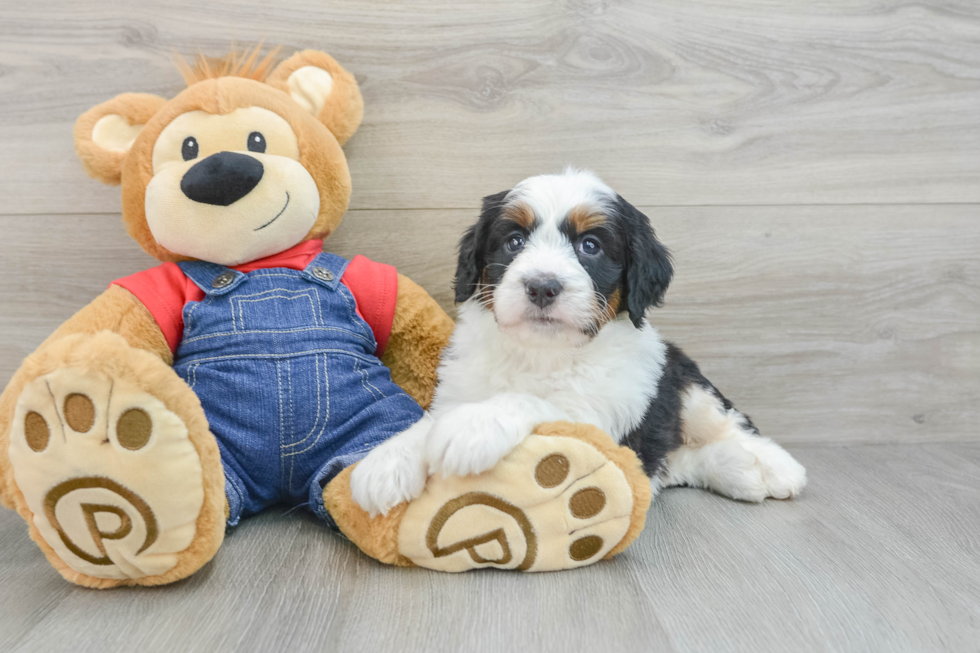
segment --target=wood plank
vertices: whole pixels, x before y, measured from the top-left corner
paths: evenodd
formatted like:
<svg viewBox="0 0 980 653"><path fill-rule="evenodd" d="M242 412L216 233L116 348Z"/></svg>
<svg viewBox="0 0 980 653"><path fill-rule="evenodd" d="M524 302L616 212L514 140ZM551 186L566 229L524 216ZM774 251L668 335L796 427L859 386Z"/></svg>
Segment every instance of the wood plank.
<svg viewBox="0 0 980 653"><path fill-rule="evenodd" d="M186 650L475 651L525 650L544 651L975 651L980 633L980 545L975 526L980 516L980 446L961 444L797 448L794 452L809 467L811 483L799 500L755 505L737 503L697 490L677 489L664 492L651 509L645 531L630 550L615 560L572 572L526 575L488 571L457 575L382 567L299 511L286 515L274 510L246 521L231 533L214 561L189 580L168 587L97 592L69 586L51 569L14 512L0 512L0 643L5 651L163 651Z"/></svg>
<svg viewBox="0 0 980 653"><path fill-rule="evenodd" d="M366 99L365 124L347 147L355 185L353 208L367 209L471 207L479 197L509 187L521 178L572 164L593 168L638 205L679 205L980 202L980 5L946 0L927 0L910 5L854 0L848 3L696 0L555 3L550 0L510 0L496 4L437 0L419 10L392 4L368 5L358 0L274 2L263 0L103 4L57 0L38 5L7 3L0 35L0 213L118 212L118 192L86 179L73 155L71 125L80 112L125 90L174 95L182 85L169 60L172 52L222 54L231 41L281 43L287 53L305 47L329 49L359 77Z"/></svg>
<svg viewBox="0 0 980 653"><path fill-rule="evenodd" d="M706 374L768 434L789 443L925 442L939 439L976 440L980 404L980 263L980 229L976 206L845 207L645 208L676 259L676 274L665 307L653 315L663 335L684 347L700 363ZM0 280L0 379L8 379L18 365L53 329L113 280L154 264L123 233L116 215L0 217ZM474 211L352 211L327 247L348 258L358 253L392 264L424 286L448 311L452 311L451 279L455 269L455 240L476 216Z"/></svg>

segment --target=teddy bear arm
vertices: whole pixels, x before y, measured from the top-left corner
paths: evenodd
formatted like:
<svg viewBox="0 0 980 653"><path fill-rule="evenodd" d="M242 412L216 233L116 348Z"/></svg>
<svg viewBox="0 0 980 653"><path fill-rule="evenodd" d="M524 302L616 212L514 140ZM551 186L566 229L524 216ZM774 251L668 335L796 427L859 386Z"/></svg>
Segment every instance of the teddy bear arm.
<svg viewBox="0 0 980 653"><path fill-rule="evenodd" d="M387 347L380 360L391 370L393 380L424 408L428 407L432 399L437 380L437 371L440 354L449 341L455 323L422 287L399 273L397 297L392 329Z"/></svg>
<svg viewBox="0 0 980 653"><path fill-rule="evenodd" d="M77 334L93 334L103 331L111 331L123 337L130 346L148 351L159 356L169 365L173 365L173 356L162 331L145 305L130 292L118 285L112 285L92 302L80 310L57 329L40 345L39 350L66 336Z"/></svg>
<svg viewBox="0 0 980 653"><path fill-rule="evenodd" d="M113 285L89 304L80 310L51 334L38 348L36 353L42 352L64 338L78 334L94 334L104 331L112 331L122 336L130 346L148 351L158 356L168 365L172 365L173 357L162 332L147 308L130 292L118 286ZM0 441L6 442L17 401L26 384L33 379L28 372L29 366L22 364L0 396L0 437ZM6 499L0 483L0 505L12 507Z"/></svg>

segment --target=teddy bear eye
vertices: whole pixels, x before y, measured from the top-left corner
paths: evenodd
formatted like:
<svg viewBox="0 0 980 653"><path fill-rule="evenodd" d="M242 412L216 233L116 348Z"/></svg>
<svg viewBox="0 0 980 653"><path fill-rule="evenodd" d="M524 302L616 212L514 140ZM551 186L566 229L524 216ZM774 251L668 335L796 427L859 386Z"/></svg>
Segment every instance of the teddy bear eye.
<svg viewBox="0 0 980 653"><path fill-rule="evenodd" d="M266 149L266 141L263 135L260 132L256 131L249 134L247 144L248 150L253 152L264 153Z"/></svg>
<svg viewBox="0 0 980 653"><path fill-rule="evenodd" d="M194 137L190 136L185 138L182 145L182 156L185 161L191 160L197 158L199 153L199 147L198 143Z"/></svg>

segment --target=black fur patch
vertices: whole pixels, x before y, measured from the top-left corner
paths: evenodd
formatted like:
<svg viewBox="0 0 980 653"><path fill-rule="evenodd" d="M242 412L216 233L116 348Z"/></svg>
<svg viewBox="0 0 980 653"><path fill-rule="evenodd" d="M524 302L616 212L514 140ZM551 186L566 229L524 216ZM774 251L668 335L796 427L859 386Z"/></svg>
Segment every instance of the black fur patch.
<svg viewBox="0 0 980 653"><path fill-rule="evenodd" d="M583 232L578 232L572 221L565 219L559 229L573 245L580 263L593 280L595 290L609 302L616 291L620 291L618 311L628 311L634 326L641 327L645 310L651 306L661 306L674 271L669 251L657 238L648 218L617 194L616 204L606 220ZM597 238L602 247L601 254L588 256L579 250L580 241L588 237Z"/></svg>
<svg viewBox="0 0 980 653"><path fill-rule="evenodd" d="M489 226L498 219L503 209L504 201L509 189L483 198L481 214L477 222L466 230L459 243L457 268L454 280L455 302L462 303L471 297L479 287L480 279L484 265L486 234L489 230Z"/></svg>
<svg viewBox="0 0 980 653"><path fill-rule="evenodd" d="M624 277L627 264L626 241L616 219L611 218L586 231L579 233L571 222L565 218L558 229L568 239L575 251L579 262L592 279L595 291L609 301L617 291L622 291ZM589 255L583 254L580 250L580 244L588 236L599 241L601 248L599 254Z"/></svg>
<svg viewBox="0 0 980 653"><path fill-rule="evenodd" d="M492 287L500 282L508 266L521 251L509 251L505 246L514 235L519 235L526 240L530 234L528 229L525 225L508 218L505 211L505 198L510 191L508 190L484 198L481 214L477 222L466 231L459 244L459 254L454 286L456 303L464 302L472 296L481 286Z"/></svg>
<svg viewBox="0 0 980 653"><path fill-rule="evenodd" d="M657 396L649 405L642 422L621 442L637 452L648 476L655 476L665 469L667 454L683 445L681 416L684 393L692 386L700 386L718 398L727 410L734 406L701 372L697 364L678 347L668 342L666 360L662 376L659 382ZM740 413L745 419L748 431L759 433L747 415Z"/></svg>
<svg viewBox="0 0 980 653"><path fill-rule="evenodd" d="M623 277L623 299L631 320L637 328L642 324L645 310L652 306L661 306L673 274L672 260L668 250L657 238L648 218L618 194L612 218L620 227L625 251L625 273Z"/></svg>

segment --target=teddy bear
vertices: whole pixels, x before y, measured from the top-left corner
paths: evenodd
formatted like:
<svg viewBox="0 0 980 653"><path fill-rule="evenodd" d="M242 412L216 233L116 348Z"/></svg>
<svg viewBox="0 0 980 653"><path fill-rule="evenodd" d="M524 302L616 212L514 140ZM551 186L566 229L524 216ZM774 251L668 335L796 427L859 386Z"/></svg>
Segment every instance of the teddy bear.
<svg viewBox="0 0 980 653"><path fill-rule="evenodd" d="M357 255L351 260L323 251L323 241L336 229L348 207L352 182L342 147L362 122L363 101L355 78L324 52L304 50L280 62L255 51L180 66L188 87L173 98L127 92L84 112L75 125L75 149L89 175L105 183L121 184L123 224L131 237L161 265L118 280L59 328L22 363L0 398L0 504L17 510L49 561L69 582L91 587L167 584L191 575L215 556L227 531L242 519L274 505L305 506L330 529L339 530L367 554L385 563L453 571L487 567L532 571L578 567L619 553L642 531L651 491L636 456L593 427L563 423L542 425L493 469L478 476L428 479L421 497L372 517L351 498L350 473L369 450L418 421L433 395L439 357L454 323L426 291L390 266ZM572 499L584 487L598 487L603 501L586 506Z"/></svg>

